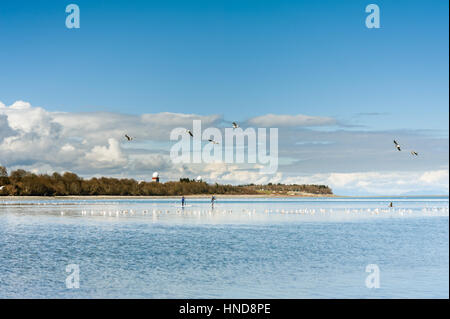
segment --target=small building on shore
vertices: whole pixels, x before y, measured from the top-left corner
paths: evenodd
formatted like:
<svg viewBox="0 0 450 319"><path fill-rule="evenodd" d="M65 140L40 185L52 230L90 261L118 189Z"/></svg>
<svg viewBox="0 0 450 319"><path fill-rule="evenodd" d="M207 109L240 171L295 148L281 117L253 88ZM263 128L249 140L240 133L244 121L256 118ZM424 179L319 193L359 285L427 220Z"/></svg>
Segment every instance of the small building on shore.
<svg viewBox="0 0 450 319"><path fill-rule="evenodd" d="M159 180L159 174L158 172L154 172L152 178L152 182L157 182L158 184Z"/></svg>

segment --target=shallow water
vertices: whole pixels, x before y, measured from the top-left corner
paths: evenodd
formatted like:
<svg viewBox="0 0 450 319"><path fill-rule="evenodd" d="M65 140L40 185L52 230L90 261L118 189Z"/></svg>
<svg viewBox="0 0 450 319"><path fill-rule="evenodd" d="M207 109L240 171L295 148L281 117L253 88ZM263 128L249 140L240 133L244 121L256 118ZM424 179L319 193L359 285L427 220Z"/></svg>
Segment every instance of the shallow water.
<svg viewBox="0 0 450 319"><path fill-rule="evenodd" d="M449 298L449 238L448 197L430 198L324 198L302 199L283 198L275 199L219 199L213 211L206 199L188 199L188 207L181 209L178 201L171 199L73 200L0 200L0 298L291 298ZM366 288L366 267L369 263L379 266L380 289ZM80 271L79 289L66 288L67 264L77 264ZM394 209L387 208L390 201L394 202Z"/></svg>

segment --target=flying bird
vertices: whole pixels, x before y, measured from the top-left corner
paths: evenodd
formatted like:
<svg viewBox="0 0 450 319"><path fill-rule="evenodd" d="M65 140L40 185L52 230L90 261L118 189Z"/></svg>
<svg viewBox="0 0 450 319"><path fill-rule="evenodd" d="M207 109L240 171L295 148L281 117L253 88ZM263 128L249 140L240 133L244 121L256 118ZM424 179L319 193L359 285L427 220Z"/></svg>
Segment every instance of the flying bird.
<svg viewBox="0 0 450 319"><path fill-rule="evenodd" d="M411 154L414 156L418 156L419 154L417 152L413 151L411 151Z"/></svg>
<svg viewBox="0 0 450 319"><path fill-rule="evenodd" d="M214 144L218 144L220 143L212 139L208 139L208 141Z"/></svg>
<svg viewBox="0 0 450 319"><path fill-rule="evenodd" d="M396 140L392 141L394 142L395 146L399 152L400 150L401 152L401 147L400 146Z"/></svg>
<svg viewBox="0 0 450 319"><path fill-rule="evenodd" d="M239 126L236 122L232 122L232 125L234 129L239 128Z"/></svg>
<svg viewBox="0 0 450 319"><path fill-rule="evenodd" d="M192 137L193 137L193 133L189 130L186 130L187 133Z"/></svg>
<svg viewBox="0 0 450 319"><path fill-rule="evenodd" d="M133 137L128 136L130 135L125 134L125 138L129 141L132 141L133 139Z"/></svg>

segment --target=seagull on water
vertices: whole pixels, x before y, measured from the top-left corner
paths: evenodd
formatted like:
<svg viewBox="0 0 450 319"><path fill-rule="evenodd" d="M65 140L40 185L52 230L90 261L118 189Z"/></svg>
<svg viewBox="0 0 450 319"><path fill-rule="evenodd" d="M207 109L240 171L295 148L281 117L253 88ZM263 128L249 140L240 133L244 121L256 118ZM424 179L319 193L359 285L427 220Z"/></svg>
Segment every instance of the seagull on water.
<svg viewBox="0 0 450 319"><path fill-rule="evenodd" d="M420 155L416 152L414 151L413 151L411 151L411 155L416 156Z"/></svg>
<svg viewBox="0 0 450 319"><path fill-rule="evenodd" d="M400 150L401 152L401 148L399 144L396 140L392 141L394 142L395 146L399 152Z"/></svg>
<svg viewBox="0 0 450 319"><path fill-rule="evenodd" d="M124 135L125 137L128 141L132 141L133 139L134 138L129 136L129 135L126 134Z"/></svg>
<svg viewBox="0 0 450 319"><path fill-rule="evenodd" d="M239 128L239 126L236 122L232 122L233 129Z"/></svg>
<svg viewBox="0 0 450 319"><path fill-rule="evenodd" d="M192 137L193 137L193 133L189 130L186 130L187 133Z"/></svg>

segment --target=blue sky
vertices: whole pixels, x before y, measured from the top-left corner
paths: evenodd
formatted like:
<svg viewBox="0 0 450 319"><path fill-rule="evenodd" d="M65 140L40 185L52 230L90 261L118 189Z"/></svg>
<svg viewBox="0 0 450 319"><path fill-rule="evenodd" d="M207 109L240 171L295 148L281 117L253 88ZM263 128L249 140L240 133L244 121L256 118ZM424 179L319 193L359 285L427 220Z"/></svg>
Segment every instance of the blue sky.
<svg viewBox="0 0 450 319"><path fill-rule="evenodd" d="M299 114L336 119L340 127L317 127L317 131L400 132L410 137L420 131L429 136L443 139L444 154L439 164L431 164L423 170L448 168L448 88L449 82L448 1L205 1L170 1L1 1L0 9L0 101L8 106L21 99L50 112L106 112L136 115L147 113L172 112L205 115L218 114L225 120L242 122L269 113L294 115ZM65 6L75 2L81 10L81 28L68 30L65 26ZM381 29L367 29L364 22L367 15L365 8L368 3L377 3L381 11Z"/></svg>
<svg viewBox="0 0 450 319"><path fill-rule="evenodd" d="M0 31L2 70L0 78L0 92L3 102L13 102L19 98L47 106L50 110L85 111L102 110L139 113L169 110L174 112L221 113L227 118L239 120L269 112L293 113L300 112L317 115L333 115L346 120L358 113L389 113L380 124L378 120L362 119L368 125L394 128L415 127L447 129L447 120L443 114L448 114L448 7L448 1L379 1L382 29L368 29L364 26L366 1L77 1L81 11L81 29L75 30L65 29L65 1L2 1L0 8Z"/></svg>

